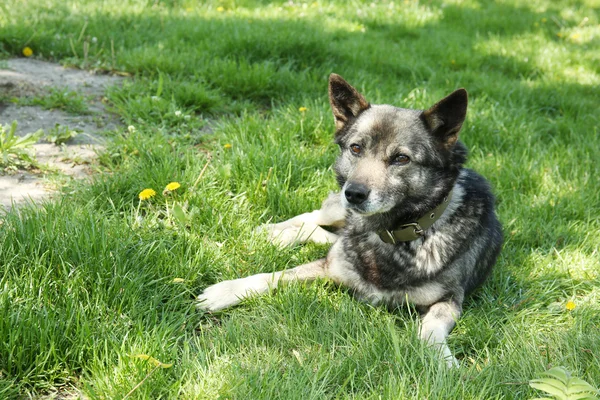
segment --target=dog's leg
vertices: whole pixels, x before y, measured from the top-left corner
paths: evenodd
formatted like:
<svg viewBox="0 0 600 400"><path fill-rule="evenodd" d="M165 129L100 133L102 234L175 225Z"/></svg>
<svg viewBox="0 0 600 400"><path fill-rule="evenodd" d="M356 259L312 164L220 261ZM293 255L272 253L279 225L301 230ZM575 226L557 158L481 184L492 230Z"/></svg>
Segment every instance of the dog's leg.
<svg viewBox="0 0 600 400"><path fill-rule="evenodd" d="M326 277L325 267L326 259L322 259L287 270L270 273L262 273L239 279L223 281L208 287L204 291L198 298L198 307L207 311L216 311L239 304L244 298L263 294L277 287L280 282L295 280L300 281L312 281L321 277Z"/></svg>
<svg viewBox="0 0 600 400"><path fill-rule="evenodd" d="M323 226L330 226L338 229L344 225L345 211L341 203L339 193L332 193L323 203L321 209L311 212L302 214L288 220L274 224L267 224L260 226L257 230L267 232L271 241L281 246L287 246L291 244L304 243L309 241L321 244L331 244L338 240L337 235L320 227Z"/></svg>
<svg viewBox="0 0 600 400"><path fill-rule="evenodd" d="M431 306L422 317L420 325L420 338L433 347L439 350L448 367L459 367L458 362L449 349L446 342L447 337L454 327L461 314L461 305L457 301L451 300L436 303Z"/></svg>

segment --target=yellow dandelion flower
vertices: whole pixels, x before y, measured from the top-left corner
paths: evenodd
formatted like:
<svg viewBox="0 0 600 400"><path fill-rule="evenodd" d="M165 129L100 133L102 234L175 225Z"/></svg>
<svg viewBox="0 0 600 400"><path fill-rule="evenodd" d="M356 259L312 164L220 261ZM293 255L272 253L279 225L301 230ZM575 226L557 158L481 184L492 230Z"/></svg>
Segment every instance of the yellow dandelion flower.
<svg viewBox="0 0 600 400"><path fill-rule="evenodd" d="M24 49L23 47L22 54L26 57L31 57L33 54L33 50L29 47L25 47Z"/></svg>
<svg viewBox="0 0 600 400"><path fill-rule="evenodd" d="M568 311L571 311L575 309L576 308L576 304L572 301L568 301L565 306Z"/></svg>
<svg viewBox="0 0 600 400"><path fill-rule="evenodd" d="M167 185L166 184L165 190L168 191L172 191L177 189L180 188L181 185L177 182L172 182Z"/></svg>
<svg viewBox="0 0 600 400"><path fill-rule="evenodd" d="M575 33L570 36L572 40L573 39L577 39L581 36L580 35L579 33Z"/></svg>
<svg viewBox="0 0 600 400"><path fill-rule="evenodd" d="M543 18L541 19L542 23L546 23L547 22L547 18Z"/></svg>
<svg viewBox="0 0 600 400"><path fill-rule="evenodd" d="M223 12L224 11L224 7L220 6L215 9L219 12Z"/></svg>
<svg viewBox="0 0 600 400"><path fill-rule="evenodd" d="M301 107L297 110L299 110L299 112L305 112L309 109L306 107Z"/></svg>
<svg viewBox="0 0 600 400"><path fill-rule="evenodd" d="M156 193L153 189L147 188L149 189L145 189L139 193L139 196L138 196L140 200L146 200L156 195Z"/></svg>
<svg viewBox="0 0 600 400"><path fill-rule="evenodd" d="M456 64L456 61L455 60L451 60L451 64L454 65Z"/></svg>
<svg viewBox="0 0 600 400"><path fill-rule="evenodd" d="M232 148L232 144L228 143L223 146L225 150L226 149L230 149Z"/></svg>

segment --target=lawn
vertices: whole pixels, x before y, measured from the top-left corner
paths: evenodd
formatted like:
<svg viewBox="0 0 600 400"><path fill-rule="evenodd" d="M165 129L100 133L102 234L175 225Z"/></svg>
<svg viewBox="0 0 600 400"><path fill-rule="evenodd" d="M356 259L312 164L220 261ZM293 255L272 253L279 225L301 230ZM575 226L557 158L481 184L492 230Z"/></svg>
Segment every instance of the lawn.
<svg viewBox="0 0 600 400"><path fill-rule="evenodd" d="M54 394L92 398L252 399L395 398L420 399L520 399L544 396L527 383L558 365L597 387L600 383L600 106L600 0L443 0L275 2L262 1L110 0L101 1L5 0L0 5L0 58L20 56L24 47L32 48L34 57L75 67L130 76L126 83L107 92L106 101L123 122L123 128L105 133L109 141L92 182L70 182L61 198L38 207L23 207L0 218L0 399ZM276 271L325 256L327 246L307 245L280 250L252 231L256 226L314 209L336 185L330 166L338 152L332 141L334 126L327 99L327 76L338 72L374 103L389 103L408 108L425 108L460 86L469 90L469 111L461 136L470 151L469 165L491 181L507 242L490 280L465 303L465 313L448 341L462 368L448 371L415 335L416 315L409 307L392 311L356 302L348 292L322 281L311 285L291 284L276 292L211 316L195 309L194 298L209 284L254 273ZM158 194L140 202L138 195L146 187ZM169 182L179 182L182 187L162 193Z"/></svg>

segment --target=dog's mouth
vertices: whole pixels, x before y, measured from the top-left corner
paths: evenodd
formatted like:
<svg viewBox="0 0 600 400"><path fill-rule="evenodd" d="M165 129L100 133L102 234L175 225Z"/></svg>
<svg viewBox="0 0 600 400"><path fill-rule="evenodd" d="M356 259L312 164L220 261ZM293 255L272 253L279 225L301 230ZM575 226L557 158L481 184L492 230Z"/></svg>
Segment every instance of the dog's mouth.
<svg viewBox="0 0 600 400"><path fill-rule="evenodd" d="M350 201L354 199L348 199L345 193L343 191L341 194L341 201L344 208L352 211L363 216L369 216L383 213L389 211L392 207L387 205L376 196L370 196L362 201Z"/></svg>
<svg viewBox="0 0 600 400"><path fill-rule="evenodd" d="M372 215L377 213L364 208L362 205L354 205L349 203L345 205L345 208L353 211L359 214L366 216Z"/></svg>

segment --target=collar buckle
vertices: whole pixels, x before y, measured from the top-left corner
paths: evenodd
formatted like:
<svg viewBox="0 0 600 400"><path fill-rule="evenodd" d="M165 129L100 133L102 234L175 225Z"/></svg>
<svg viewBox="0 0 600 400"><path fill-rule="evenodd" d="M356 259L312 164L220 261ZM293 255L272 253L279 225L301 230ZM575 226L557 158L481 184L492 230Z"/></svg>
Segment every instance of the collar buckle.
<svg viewBox="0 0 600 400"><path fill-rule="evenodd" d="M393 230L385 230L377 232L378 235L383 242L390 244L396 244L399 242L405 242L415 240L423 237L426 230L430 228L443 214L449 204L452 197L453 192L452 189L438 206L426 214L415 222L404 224Z"/></svg>
<svg viewBox="0 0 600 400"><path fill-rule="evenodd" d="M419 237L423 236L424 233L424 229L420 226L418 222L414 222L416 223L410 223L402 225L399 229L401 230L403 229L410 228L410 227L414 228L413 231L414 234Z"/></svg>

